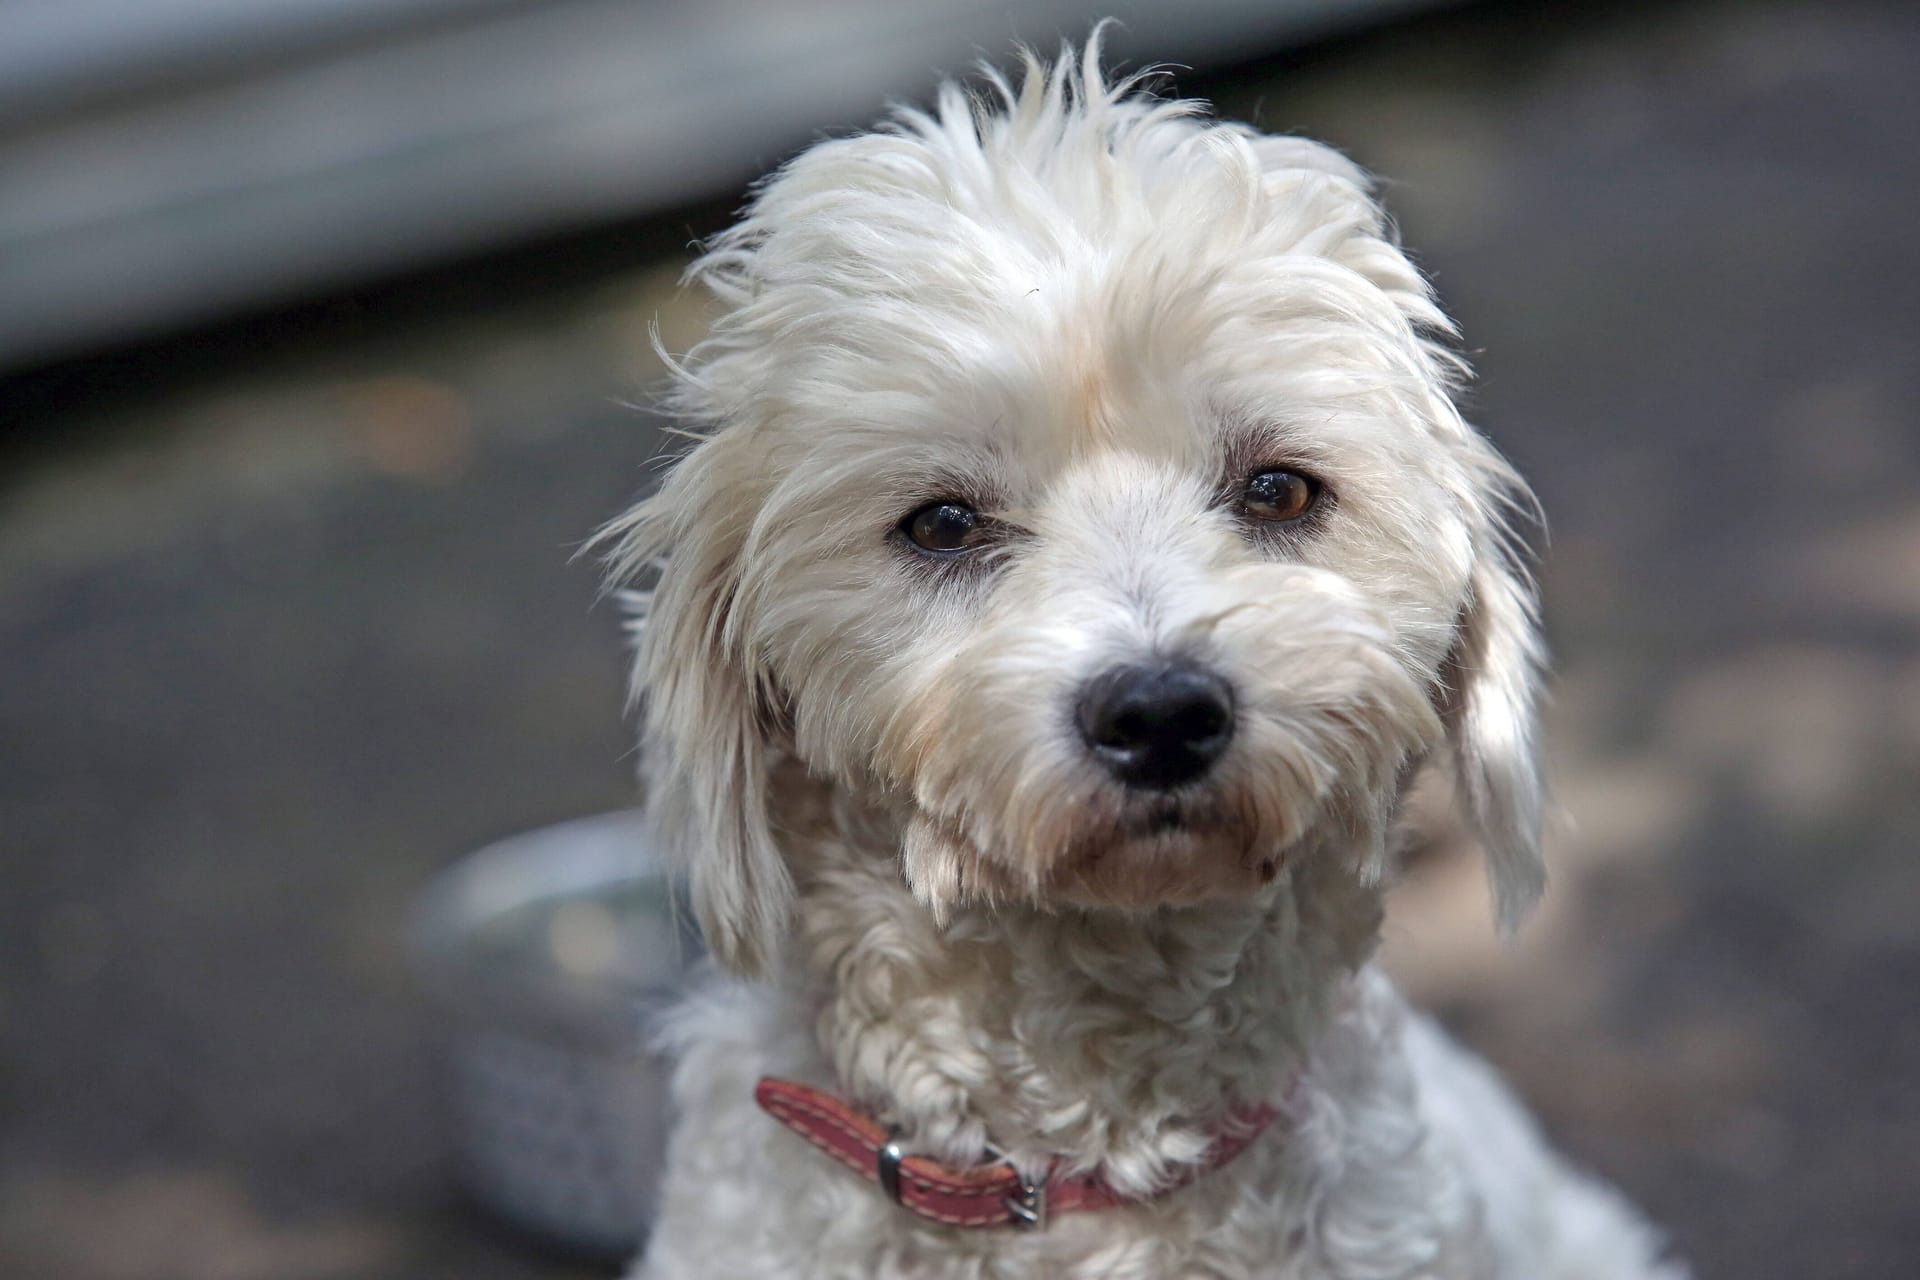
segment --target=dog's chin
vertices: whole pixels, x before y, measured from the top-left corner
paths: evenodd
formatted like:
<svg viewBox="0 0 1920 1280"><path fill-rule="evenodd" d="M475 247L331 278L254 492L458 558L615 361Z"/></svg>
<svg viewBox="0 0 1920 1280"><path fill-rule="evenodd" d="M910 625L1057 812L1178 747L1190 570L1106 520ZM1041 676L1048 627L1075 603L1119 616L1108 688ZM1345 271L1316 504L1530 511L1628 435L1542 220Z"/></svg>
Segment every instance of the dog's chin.
<svg viewBox="0 0 1920 1280"><path fill-rule="evenodd" d="M1071 835L1055 855L1033 870L1019 870L1011 861L976 846L937 818L921 813L909 824L905 847L905 872L915 894L941 918L961 903L1024 901L1040 907L1078 907L1141 911L1246 897L1274 881L1286 861L1283 845L1192 805L1159 802Z"/></svg>
<svg viewBox="0 0 1920 1280"><path fill-rule="evenodd" d="M1281 852L1256 848L1253 836L1232 827L1196 822L1169 808L1153 810L1115 831L1104 832L1074 848L1043 880L1042 897L1066 905L1142 911L1164 906L1191 906L1222 899L1241 898L1272 882L1284 861Z"/></svg>

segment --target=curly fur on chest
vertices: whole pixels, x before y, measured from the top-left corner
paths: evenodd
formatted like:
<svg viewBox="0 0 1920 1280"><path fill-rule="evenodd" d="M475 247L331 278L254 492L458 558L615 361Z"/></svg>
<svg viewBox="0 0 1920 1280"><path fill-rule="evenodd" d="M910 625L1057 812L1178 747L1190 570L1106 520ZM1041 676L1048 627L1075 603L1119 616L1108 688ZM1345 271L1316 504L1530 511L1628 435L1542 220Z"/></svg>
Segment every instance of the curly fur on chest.
<svg viewBox="0 0 1920 1280"><path fill-rule="evenodd" d="M936 929L893 870L883 817L850 811L810 784L792 784L799 824L789 831L802 907L789 977L776 985L744 985L714 973L671 1020L666 1037L680 1057L674 1092L680 1115L658 1235L635 1278L914 1276L942 1280L1059 1276L1082 1280L1335 1280L1652 1277L1653 1239L1608 1193L1557 1163L1502 1086L1410 1012L1364 957L1378 931L1378 893L1357 889L1332 852L1281 878L1255 901L1165 913L1148 924L1090 913L977 913ZM1055 1220L1043 1236L1009 1229L956 1233L913 1217L770 1121L750 1101L752 1082L767 1073L833 1086L901 1129L906 1147L961 1165L998 1150L1033 1174L1055 1161L1100 1170L1120 1188L1151 1189L1173 1163L1196 1158L1233 1101L1274 1100L1282 1117L1246 1154L1191 1186L1145 1203ZM1508 1203L1543 1205L1526 1231L1489 1231ZM1474 1143L1500 1151L1499 1181L1477 1185Z"/></svg>

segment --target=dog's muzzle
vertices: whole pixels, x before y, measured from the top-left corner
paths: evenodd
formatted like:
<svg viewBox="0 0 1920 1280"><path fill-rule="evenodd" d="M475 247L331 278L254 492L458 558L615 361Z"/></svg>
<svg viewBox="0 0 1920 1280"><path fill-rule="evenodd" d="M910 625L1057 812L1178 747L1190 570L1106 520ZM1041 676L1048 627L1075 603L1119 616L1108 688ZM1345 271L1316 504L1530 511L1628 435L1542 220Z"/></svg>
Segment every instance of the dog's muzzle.
<svg viewBox="0 0 1920 1280"><path fill-rule="evenodd" d="M1115 779L1131 790L1168 791L1203 777L1230 744L1234 729L1233 689L1221 676L1193 661L1175 659L1110 669L1089 681L1082 691L1077 710L1078 726L1087 748Z"/></svg>

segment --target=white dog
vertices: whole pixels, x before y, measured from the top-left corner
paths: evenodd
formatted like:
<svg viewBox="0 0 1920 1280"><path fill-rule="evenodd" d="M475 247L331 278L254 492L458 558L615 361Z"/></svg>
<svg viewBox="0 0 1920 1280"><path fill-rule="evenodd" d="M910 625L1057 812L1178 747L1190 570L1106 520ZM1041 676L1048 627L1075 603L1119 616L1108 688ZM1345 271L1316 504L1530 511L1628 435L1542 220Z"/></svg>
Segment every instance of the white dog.
<svg viewBox="0 0 1920 1280"><path fill-rule="evenodd" d="M724 305L712 333L676 371L675 410L702 435L659 490L609 530L619 576L660 573L637 653L650 799L661 837L689 867L694 902L717 968L670 1023L678 1113L658 1223L636 1277L1368 1277L1673 1277L1656 1238L1617 1197L1559 1162L1490 1071L1451 1045L1371 968L1401 797L1444 739L1487 854L1499 919L1512 924L1542 889L1534 714L1538 651L1532 593L1503 520L1525 488L1454 407L1450 329L1352 164L1324 146L1220 123L1101 76L1096 42L1080 57L940 93L936 110L813 147L774 175L692 271Z"/></svg>

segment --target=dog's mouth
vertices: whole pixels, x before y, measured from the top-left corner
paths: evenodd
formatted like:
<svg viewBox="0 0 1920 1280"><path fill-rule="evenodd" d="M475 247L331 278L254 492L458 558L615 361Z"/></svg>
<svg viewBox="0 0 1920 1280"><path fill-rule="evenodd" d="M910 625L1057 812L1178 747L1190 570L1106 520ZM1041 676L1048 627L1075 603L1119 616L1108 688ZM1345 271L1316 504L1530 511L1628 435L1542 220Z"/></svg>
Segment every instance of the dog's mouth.
<svg viewBox="0 0 1920 1280"><path fill-rule="evenodd" d="M1161 795L1129 797L1108 811L1106 822L1094 824L1100 830L1087 833L1109 844L1165 837L1177 839L1182 837L1225 845L1255 840L1250 816L1228 795L1207 787L1192 787Z"/></svg>
<svg viewBox="0 0 1920 1280"><path fill-rule="evenodd" d="M1169 849L1203 837L1220 837L1228 826L1218 809L1192 800L1169 797L1130 807L1109 815L1106 821L1091 825L1073 841L1059 865L1084 868L1103 862L1109 854L1137 845L1165 846Z"/></svg>
<svg viewBox="0 0 1920 1280"><path fill-rule="evenodd" d="M1191 797L1163 797L1132 807L1076 843L1048 877L1047 895L1084 903L1135 908L1193 903L1216 897L1243 894L1273 881L1285 859L1281 851L1259 848L1252 832L1243 828L1219 802L1199 794Z"/></svg>
<svg viewBox="0 0 1920 1280"><path fill-rule="evenodd" d="M1153 806L1140 818L1132 824L1135 833L1150 836L1163 835L1184 832L1190 829L1191 819L1183 807L1176 803L1164 802Z"/></svg>
<svg viewBox="0 0 1920 1280"><path fill-rule="evenodd" d="M922 898L937 908L971 899L1143 910L1243 897L1273 882L1289 858L1277 831L1261 824L1249 807L1211 788L1194 788L1154 795L1082 797L1065 832L1057 828L1047 846L1002 852L985 848L954 822L922 809L916 817L907 855L908 878Z"/></svg>

